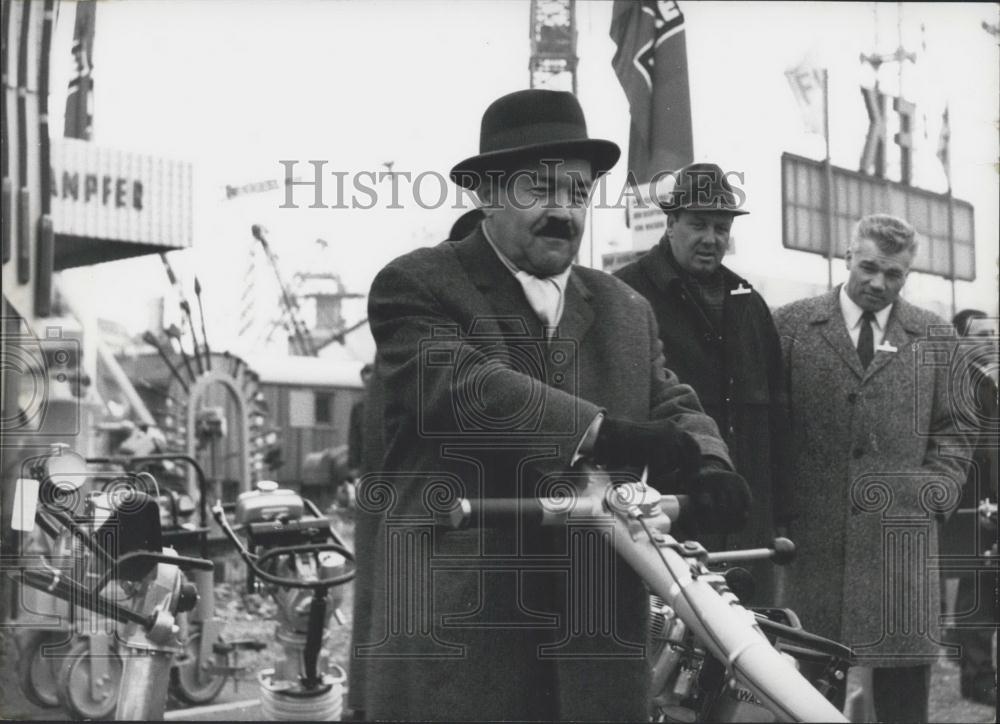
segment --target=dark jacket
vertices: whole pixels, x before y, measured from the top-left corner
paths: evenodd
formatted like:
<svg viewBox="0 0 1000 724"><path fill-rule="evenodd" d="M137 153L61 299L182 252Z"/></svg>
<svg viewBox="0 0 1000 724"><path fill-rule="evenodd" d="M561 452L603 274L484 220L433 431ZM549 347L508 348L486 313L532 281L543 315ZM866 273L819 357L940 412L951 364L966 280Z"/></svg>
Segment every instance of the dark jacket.
<svg viewBox="0 0 1000 724"><path fill-rule="evenodd" d="M352 642L370 641L373 581L375 573L374 549L381 517L367 510L368 506L358 506L355 510L354 548L357 570L353 585ZM356 464L360 477L358 491L361 496L371 473L382 469L384 450L382 410L383 406L384 386L376 364L366 389L365 396L352 410L352 432L355 425L354 411L360 407L357 438L360 453ZM347 699L347 708L359 713L367 710L365 694L368 660L355 657L353 645L349 653L350 660Z"/></svg>
<svg viewBox="0 0 1000 724"><path fill-rule="evenodd" d="M353 471L360 471L362 466L362 460L365 442L366 399L368 394L367 389L358 400L351 407L349 422L348 439L348 452L347 465Z"/></svg>
<svg viewBox="0 0 1000 724"><path fill-rule="evenodd" d="M723 545L728 549L771 545L775 525L787 522L793 491L787 481L788 419L780 341L767 305L750 284L727 268L721 266L726 292L721 330L709 320L662 243L636 261L618 270L615 274L649 300L656 316L666 366L695 390L704 409L716 421L729 448L735 468L747 479L753 494L753 507L747 528L739 534L727 536L724 541L714 536L702 536L701 540L710 550ZM759 603L768 603L772 577L770 563L754 566ZM732 290L749 290L743 294Z"/></svg>
<svg viewBox="0 0 1000 724"><path fill-rule="evenodd" d="M990 536L981 528L977 514L969 511L975 510L981 500L988 499L996 503L998 492L998 445L1000 441L1000 411L998 407L998 386L989 375L976 367L970 365L954 376L956 383L954 394L958 401L955 406L960 422L972 432L974 444L972 462L959 506L959 511L948 520L942 529L941 546L942 554L952 556L979 556L995 542L995 536ZM961 360L961 354L955 358Z"/></svg>
<svg viewBox="0 0 1000 724"><path fill-rule="evenodd" d="M647 668L643 653L649 606L647 591L637 576L606 549L607 541L558 530L511 527L445 532L433 529L431 509L449 506L449 492L466 497L534 497L560 490L580 440L599 410L637 420L666 418L692 433L706 454L729 459L714 422L701 410L694 392L664 369L653 314L645 300L611 275L575 266L570 277L558 337L548 342L519 285L478 231L465 239L413 252L390 263L375 278L369 296L369 317L378 349L377 367L384 386L385 454L383 472L358 489L358 507L382 515L377 537L369 640L352 642L356 658L366 658L366 710L373 719L634 720L645 718Z"/></svg>

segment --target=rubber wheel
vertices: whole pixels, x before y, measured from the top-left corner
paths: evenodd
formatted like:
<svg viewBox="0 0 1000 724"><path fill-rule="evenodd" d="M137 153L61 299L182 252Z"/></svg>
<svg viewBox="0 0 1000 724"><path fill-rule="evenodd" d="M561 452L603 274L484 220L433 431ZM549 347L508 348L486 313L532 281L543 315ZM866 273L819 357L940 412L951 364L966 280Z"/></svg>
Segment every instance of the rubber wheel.
<svg viewBox="0 0 1000 724"><path fill-rule="evenodd" d="M107 720L112 718L116 707L123 673L123 662L117 651L112 651L107 662L109 681L103 682L100 688L101 695L99 699L95 699L91 690L91 666L89 642L81 639L72 647L59 672L57 689L61 703L68 714L75 719Z"/></svg>
<svg viewBox="0 0 1000 724"><path fill-rule="evenodd" d="M199 684L197 677L198 655L201 639L201 633L197 632L190 635L185 646L185 657L182 661L175 660L175 664L171 671L170 693L179 700L190 705L200 705L209 703L217 697L224 687L228 676L222 673L212 674L209 678L203 675ZM212 657L213 664L219 666L228 666L227 656L222 653L215 653Z"/></svg>
<svg viewBox="0 0 1000 724"><path fill-rule="evenodd" d="M37 630L26 635L20 646L20 657L17 668L20 687L26 698L36 705L45 708L56 708L60 704L57 688L57 672L59 659L42 655L42 647L65 639L70 635L65 631L56 632Z"/></svg>

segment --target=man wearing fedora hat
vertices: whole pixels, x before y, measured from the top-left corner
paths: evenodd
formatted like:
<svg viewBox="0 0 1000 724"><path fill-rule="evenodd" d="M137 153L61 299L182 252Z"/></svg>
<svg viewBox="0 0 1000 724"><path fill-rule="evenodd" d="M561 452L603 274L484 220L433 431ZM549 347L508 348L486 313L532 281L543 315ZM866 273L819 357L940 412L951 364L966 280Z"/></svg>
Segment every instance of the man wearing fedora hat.
<svg viewBox="0 0 1000 724"><path fill-rule="evenodd" d="M699 537L709 549L769 546L777 529L787 522L791 494L786 473L788 430L780 341L767 304L749 283L721 263L728 249L731 229L736 217L746 214L743 190L734 187L718 164L694 163L673 174L674 188L659 202L667 218L667 230L658 245L636 261L618 270L615 274L649 300L656 316L667 366L696 391L703 406L719 426L736 468L749 482L754 499L747 526L740 534L721 537ZM771 604L774 598L773 565L765 561L752 567L756 591L752 598L758 604Z"/></svg>
<svg viewBox="0 0 1000 724"><path fill-rule="evenodd" d="M649 602L642 581L607 549L608 541L579 545L586 532L534 528L520 523L447 532L432 528L432 511L456 497L529 499L554 494L581 479L569 469L581 458L617 471L649 468L651 482L694 494L698 519L723 531L742 525L750 497L745 482L732 471L726 447L693 391L664 367L650 305L609 274L572 265L580 244L591 187L620 157L616 144L588 137L582 110L572 93L528 89L499 98L484 113L479 154L454 166L451 179L480 196L486 218L465 238L414 251L389 263L373 280L368 307L384 394L385 453L381 472L361 483L358 506L381 510L369 639L352 643L355 658L366 662L365 705L369 718L439 720L633 720L646 718L646 664L643 657Z"/></svg>

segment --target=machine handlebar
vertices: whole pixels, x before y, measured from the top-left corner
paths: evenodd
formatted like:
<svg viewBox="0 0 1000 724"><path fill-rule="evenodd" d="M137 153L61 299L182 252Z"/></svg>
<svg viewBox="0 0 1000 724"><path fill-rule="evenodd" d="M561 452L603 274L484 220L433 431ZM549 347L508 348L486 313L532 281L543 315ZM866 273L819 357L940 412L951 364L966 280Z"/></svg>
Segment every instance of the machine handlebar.
<svg viewBox="0 0 1000 724"><path fill-rule="evenodd" d="M287 588L319 590L347 583L355 578L356 566L354 554L340 542L316 543L274 548L259 556L250 552L236 534L228 522L222 505L217 501L211 509L212 515L224 533L237 548L241 556L255 576L270 584ZM335 552L344 557L347 564L347 570L331 577L318 579L314 581L276 576L262 568L265 563L281 556L321 552Z"/></svg>
<svg viewBox="0 0 1000 724"><path fill-rule="evenodd" d="M498 526L516 519L531 525L558 525L570 522L612 525L616 533L612 538L616 553L638 573L652 593L662 598L715 658L725 664L729 674L783 721L844 721L843 715L798 672L769 642L756 618L725 585L725 578L708 570L705 564L770 558L779 563L789 560L795 548L789 539L776 539L775 547L710 554L696 541L677 542L669 533L672 524L683 519L691 504L685 496L663 495L642 483L613 486L606 474L592 468L586 487L567 497L531 500L517 499L461 499L438 517L437 526L449 529ZM793 630L769 626L770 631L813 644L812 637L792 634Z"/></svg>

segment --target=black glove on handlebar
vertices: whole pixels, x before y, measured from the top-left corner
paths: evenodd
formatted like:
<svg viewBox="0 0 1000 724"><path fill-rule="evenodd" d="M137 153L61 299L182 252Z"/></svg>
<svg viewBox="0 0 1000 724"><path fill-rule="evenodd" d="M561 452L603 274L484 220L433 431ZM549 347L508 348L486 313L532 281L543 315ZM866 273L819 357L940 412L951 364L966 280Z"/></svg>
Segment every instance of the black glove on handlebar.
<svg viewBox="0 0 1000 724"><path fill-rule="evenodd" d="M725 468L722 463L714 460L708 460L690 484L690 494L692 502L692 518L699 531L707 533L729 533L738 531L744 528L748 520L752 497L750 489L745 479L741 475Z"/></svg>
<svg viewBox="0 0 1000 724"><path fill-rule="evenodd" d="M661 479L676 471L680 480L688 480L695 474L701 463L701 451L699 445L690 434L682 430L669 420L658 420L639 423L607 416L602 422L594 445L593 458L596 463L608 466L648 466L650 481Z"/></svg>

